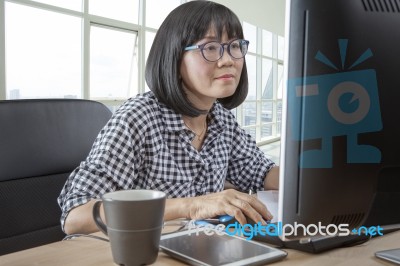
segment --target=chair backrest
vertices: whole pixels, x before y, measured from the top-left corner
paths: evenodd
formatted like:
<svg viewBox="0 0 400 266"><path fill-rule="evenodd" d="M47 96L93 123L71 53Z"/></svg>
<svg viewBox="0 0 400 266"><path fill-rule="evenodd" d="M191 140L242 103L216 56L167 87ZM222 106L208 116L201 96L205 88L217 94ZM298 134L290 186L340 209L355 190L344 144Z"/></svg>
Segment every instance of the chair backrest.
<svg viewBox="0 0 400 266"><path fill-rule="evenodd" d="M71 99L39 99L35 100L14 100L0 101L0 255L9 253L61 240L64 236L60 223L61 211L56 200L68 176L88 154L96 137L101 129L111 117L111 111L102 104L94 101Z"/></svg>

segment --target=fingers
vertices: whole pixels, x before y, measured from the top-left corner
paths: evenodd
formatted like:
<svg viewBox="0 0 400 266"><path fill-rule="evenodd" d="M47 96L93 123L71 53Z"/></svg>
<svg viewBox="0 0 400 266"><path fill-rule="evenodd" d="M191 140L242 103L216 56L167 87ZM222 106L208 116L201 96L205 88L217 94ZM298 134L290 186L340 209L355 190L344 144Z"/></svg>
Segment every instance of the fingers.
<svg viewBox="0 0 400 266"><path fill-rule="evenodd" d="M190 211L189 211L191 219L198 219L211 218L220 215L227 214L234 217L239 223L244 224L249 223L248 218L256 223L260 222L265 225L265 220L270 220L273 218L266 206L255 197L232 189L233 190L227 190L217 193L191 198Z"/></svg>
<svg viewBox="0 0 400 266"><path fill-rule="evenodd" d="M261 222L262 224L266 224L265 220L270 220L273 218L272 214L268 211L267 207L255 197L243 193L239 193L231 202L232 205L237 208L235 211L235 218L242 224L248 223L247 218L249 218L255 223Z"/></svg>

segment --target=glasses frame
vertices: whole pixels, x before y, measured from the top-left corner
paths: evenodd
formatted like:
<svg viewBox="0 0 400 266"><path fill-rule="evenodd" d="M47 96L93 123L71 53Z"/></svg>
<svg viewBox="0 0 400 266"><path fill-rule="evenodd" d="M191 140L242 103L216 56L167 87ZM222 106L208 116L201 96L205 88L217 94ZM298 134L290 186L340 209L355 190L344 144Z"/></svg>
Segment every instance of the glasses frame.
<svg viewBox="0 0 400 266"><path fill-rule="evenodd" d="M225 50L225 46L227 46L227 48L226 50L231 58L235 59L239 59L244 58L248 51L249 41L244 39L235 39L225 43L219 43L216 41L210 41L202 44L189 46L185 47L184 51L189 51L193 50L200 49L202 55L205 60L209 62L216 62L223 57L223 55ZM218 43L220 46L220 55L218 59L214 60L210 60L206 58L203 51L205 46L210 43ZM236 41L240 41L241 44L245 43L247 45L247 49L245 54L242 54L242 56L238 58L233 56L230 51L230 45Z"/></svg>

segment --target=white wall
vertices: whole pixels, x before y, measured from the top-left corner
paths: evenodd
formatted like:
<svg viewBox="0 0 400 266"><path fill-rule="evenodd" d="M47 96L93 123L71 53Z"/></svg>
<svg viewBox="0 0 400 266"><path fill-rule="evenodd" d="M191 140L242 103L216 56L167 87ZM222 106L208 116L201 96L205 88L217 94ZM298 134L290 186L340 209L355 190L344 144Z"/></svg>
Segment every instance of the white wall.
<svg viewBox="0 0 400 266"><path fill-rule="evenodd" d="M285 19L285 0L212 0L222 4L228 7L239 16L240 19L267 30L277 34L284 37Z"/></svg>

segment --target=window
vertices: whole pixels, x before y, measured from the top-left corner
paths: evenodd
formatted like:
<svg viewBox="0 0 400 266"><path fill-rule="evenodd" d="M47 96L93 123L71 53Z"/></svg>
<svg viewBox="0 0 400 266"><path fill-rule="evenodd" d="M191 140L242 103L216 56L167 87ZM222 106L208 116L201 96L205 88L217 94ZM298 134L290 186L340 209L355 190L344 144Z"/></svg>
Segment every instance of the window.
<svg viewBox="0 0 400 266"><path fill-rule="evenodd" d="M63 0L35 0L35 2L37 2L52 5L69 9L77 11L82 11L82 0L67 0L69 1ZM95 0L98 1L100 0Z"/></svg>
<svg viewBox="0 0 400 266"><path fill-rule="evenodd" d="M0 20L5 19L4 29L0 27L0 53L5 56L0 56L0 99L45 98L81 98L99 100L114 110L126 99L149 89L144 78L145 64L157 30L170 11L180 4L189 0L173 0L167 1L151 0L0 0ZM245 38L250 41L249 50L246 58L249 81L249 91L245 102L232 111L235 115L239 124L259 142L269 141L279 137L281 131L283 59L284 38L250 23L243 22Z"/></svg>
<svg viewBox="0 0 400 266"><path fill-rule="evenodd" d="M284 39L271 32L261 29L249 23L243 22L243 26L245 38L250 40L249 52L246 56L246 60L249 80L249 92L245 101L236 112L238 119L242 124L246 131L254 137L258 143L271 141L280 137L282 105L282 92L283 86L282 82L283 74L283 65Z"/></svg>
<svg viewBox="0 0 400 266"><path fill-rule="evenodd" d="M246 22L243 22L243 27L244 35L245 39L249 40L250 44L249 42L248 52L255 53L257 52L257 27L253 25Z"/></svg>
<svg viewBox="0 0 400 266"><path fill-rule="evenodd" d="M5 46L1 46L6 57L0 69L6 80L0 87L0 98L7 99L34 98L85 98L99 100L110 106L117 106L130 97L145 89L144 70L145 60L154 37L156 29L147 27L156 27L155 23L149 18L163 19L174 7L180 4L180 0L168 1L162 9L163 17L159 13L159 6L150 0L117 0L113 1L103 0L41 0L35 1L15 0L11 1L3 0L5 26L4 30ZM147 13L150 25L146 25L145 17L140 15L140 6L143 2L147 4L148 9L142 11Z"/></svg>
<svg viewBox="0 0 400 266"><path fill-rule="evenodd" d="M90 32L90 98L98 100L110 98L113 99L124 100L138 93L138 83L137 85L138 73L137 46L137 32L133 31L119 30L106 27L93 25Z"/></svg>
<svg viewBox="0 0 400 266"><path fill-rule="evenodd" d="M267 30L262 30L262 55L269 57L272 57L273 41L273 36L272 32L266 31Z"/></svg>
<svg viewBox="0 0 400 266"><path fill-rule="evenodd" d="M8 99L28 98L67 97L71 96L81 98L81 19L76 17L52 12L11 3L6 3L5 10L6 68L6 95ZM36 18L26 20L20 18Z"/></svg>
<svg viewBox="0 0 400 266"><path fill-rule="evenodd" d="M274 82L273 78L274 74L273 69L273 61L270 59L266 58L262 58L262 78L261 76L262 81L262 85L261 90L262 88L262 93L261 98L267 100L267 99L272 100L274 95Z"/></svg>
<svg viewBox="0 0 400 266"><path fill-rule="evenodd" d="M154 0L146 0L146 26L152 28L159 28L161 24L168 14L176 7L181 4L181 0L170 0L166 1Z"/></svg>
<svg viewBox="0 0 400 266"><path fill-rule="evenodd" d="M156 33L154 32L147 31L146 34L145 52L145 60L147 63L147 59L150 52L151 46L154 40L155 36ZM146 82L145 91L149 91L150 90ZM143 64L143 68L144 70L144 66Z"/></svg>
<svg viewBox="0 0 400 266"><path fill-rule="evenodd" d="M246 56L246 64L247 68L249 85L248 94L246 100L250 101L251 100L256 100L257 98L257 65L256 56L249 54L247 55Z"/></svg>
<svg viewBox="0 0 400 266"><path fill-rule="evenodd" d="M131 23L138 24L139 20L139 0L91 0L89 3L89 13L95 15L113 19L127 22Z"/></svg>

